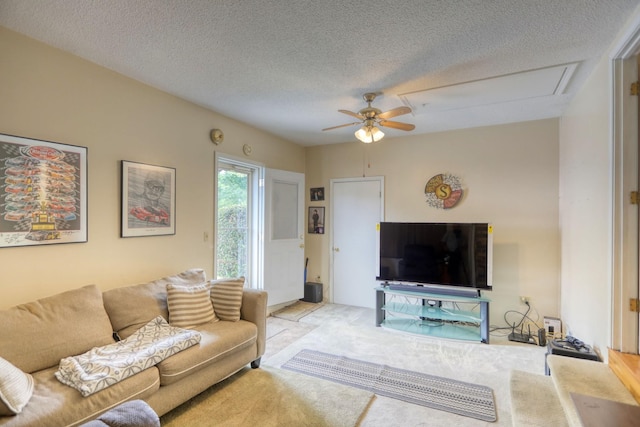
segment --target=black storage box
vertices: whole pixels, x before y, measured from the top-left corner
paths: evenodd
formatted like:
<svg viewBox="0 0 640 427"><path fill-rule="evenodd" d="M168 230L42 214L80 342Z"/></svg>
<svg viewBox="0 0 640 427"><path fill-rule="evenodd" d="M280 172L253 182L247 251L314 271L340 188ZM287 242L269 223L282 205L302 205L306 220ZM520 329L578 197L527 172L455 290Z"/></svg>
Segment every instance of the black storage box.
<svg viewBox="0 0 640 427"><path fill-rule="evenodd" d="M318 303L322 302L323 298L323 288L322 283L306 282L304 286L304 297L302 301L314 303Z"/></svg>

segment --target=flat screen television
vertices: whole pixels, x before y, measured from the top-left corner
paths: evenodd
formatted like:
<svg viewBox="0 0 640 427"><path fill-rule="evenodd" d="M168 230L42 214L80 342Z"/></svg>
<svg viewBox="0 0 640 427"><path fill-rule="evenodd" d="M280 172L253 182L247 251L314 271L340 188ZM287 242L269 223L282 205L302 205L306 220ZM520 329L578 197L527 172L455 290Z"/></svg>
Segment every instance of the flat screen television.
<svg viewBox="0 0 640 427"><path fill-rule="evenodd" d="M379 236L380 257L378 280L393 283L427 285L433 286L472 288L480 290L490 290L492 285L492 234L491 225L487 223L419 223L381 222Z"/></svg>

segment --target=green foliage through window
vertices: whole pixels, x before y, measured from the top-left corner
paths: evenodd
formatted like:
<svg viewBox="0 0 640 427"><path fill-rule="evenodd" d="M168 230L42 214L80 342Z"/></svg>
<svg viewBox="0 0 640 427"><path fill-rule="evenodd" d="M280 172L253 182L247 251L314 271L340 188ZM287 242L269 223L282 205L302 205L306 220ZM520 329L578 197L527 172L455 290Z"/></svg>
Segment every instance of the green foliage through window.
<svg viewBox="0 0 640 427"><path fill-rule="evenodd" d="M218 200L216 240L216 266L217 278L225 278L247 276L248 252L248 177L248 173L226 170L218 170Z"/></svg>

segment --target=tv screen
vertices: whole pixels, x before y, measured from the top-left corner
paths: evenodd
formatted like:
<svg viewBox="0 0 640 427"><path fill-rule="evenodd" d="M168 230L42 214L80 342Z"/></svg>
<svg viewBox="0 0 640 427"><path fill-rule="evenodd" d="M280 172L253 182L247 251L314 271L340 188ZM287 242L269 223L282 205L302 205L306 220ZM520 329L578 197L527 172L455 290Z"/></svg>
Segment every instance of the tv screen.
<svg viewBox="0 0 640 427"><path fill-rule="evenodd" d="M492 241L491 225L487 223L415 223L381 222L380 227L380 273L378 280L382 281L465 287L483 289L491 289Z"/></svg>

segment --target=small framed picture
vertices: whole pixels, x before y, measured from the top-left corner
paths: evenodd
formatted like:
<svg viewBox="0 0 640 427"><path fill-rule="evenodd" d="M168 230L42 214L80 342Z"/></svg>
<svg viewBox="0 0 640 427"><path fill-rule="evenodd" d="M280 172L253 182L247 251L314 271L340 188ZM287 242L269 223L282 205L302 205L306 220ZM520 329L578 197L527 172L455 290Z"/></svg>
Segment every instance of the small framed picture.
<svg viewBox="0 0 640 427"><path fill-rule="evenodd" d="M325 220L325 207L309 207L308 230L308 234L324 234Z"/></svg>
<svg viewBox="0 0 640 427"><path fill-rule="evenodd" d="M176 184L176 172L174 168L137 163L122 160L122 200L121 237L130 237L172 235L176 233L175 218Z"/></svg>
<svg viewBox="0 0 640 427"><path fill-rule="evenodd" d="M310 200L313 201L324 201L324 187L319 187L317 188L311 188L310 191Z"/></svg>

